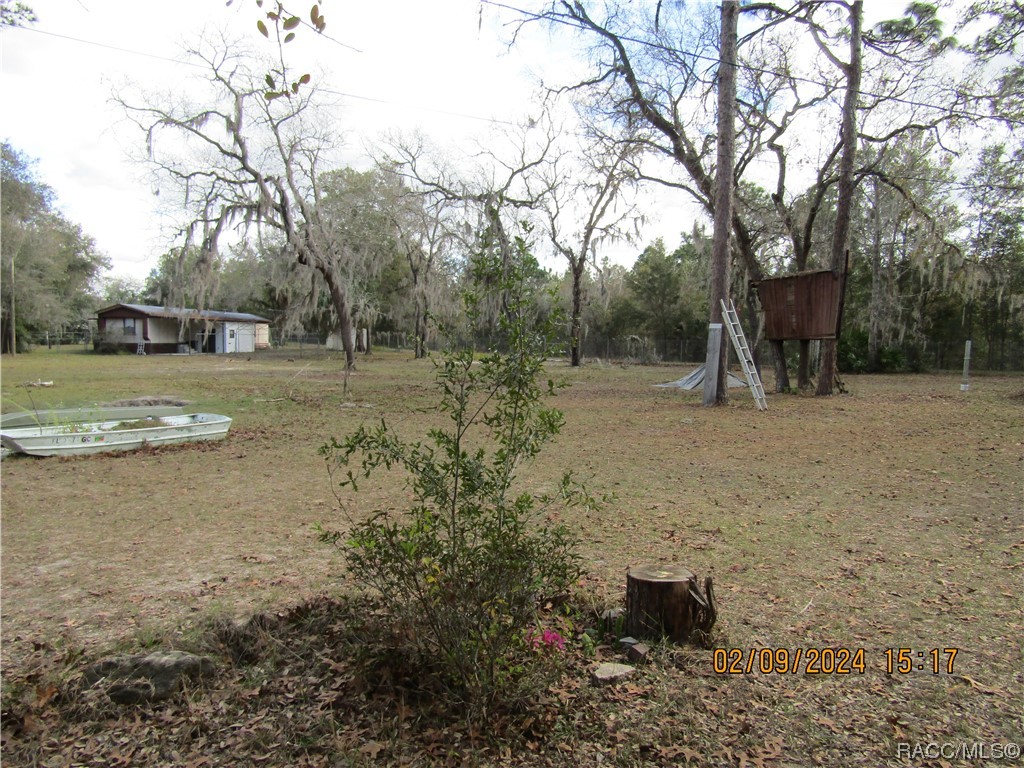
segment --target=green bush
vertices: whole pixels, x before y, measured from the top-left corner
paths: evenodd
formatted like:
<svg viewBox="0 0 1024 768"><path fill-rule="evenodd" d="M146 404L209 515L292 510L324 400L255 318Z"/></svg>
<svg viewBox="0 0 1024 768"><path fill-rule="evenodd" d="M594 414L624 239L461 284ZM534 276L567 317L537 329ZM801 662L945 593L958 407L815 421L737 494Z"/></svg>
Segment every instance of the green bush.
<svg viewBox="0 0 1024 768"><path fill-rule="evenodd" d="M340 442L334 439L321 450L333 472L342 471L341 488L358 493L358 483L378 469L405 471L414 502L407 511L380 510L354 526L348 535L323 531L323 537L342 546L354 580L381 592L394 633L404 639L404 650L431 678L431 684L479 715L496 703L533 696L529 682L538 679L538 657L549 668L549 656L534 653L540 604L567 594L581 574L576 539L565 526L551 522L550 507L594 503L568 473L554 493L539 496L518 489L517 474L563 426L562 412L544 406L543 399L556 389L553 380L540 384L556 327L556 318L539 314L526 277L533 260L522 240L517 240L517 260L511 265L485 254L475 262L475 290L464 295L469 320L476 322L484 306L502 306L496 350L476 360L472 348L449 348L435 364L440 410L446 417L446 426L430 430L425 441L406 442L384 421L372 428L362 427Z"/></svg>
<svg viewBox="0 0 1024 768"><path fill-rule="evenodd" d="M837 363L839 371L845 373L862 373L868 370L868 336L866 331L858 328L846 328L841 334L837 349Z"/></svg>
<svg viewBox="0 0 1024 768"><path fill-rule="evenodd" d="M100 334L95 337L93 343L94 352L100 354L109 355L128 354L123 342L123 338L118 336L111 336L104 334Z"/></svg>
<svg viewBox="0 0 1024 768"><path fill-rule="evenodd" d="M908 366L905 354L901 348L893 346L881 346L878 351L878 359L873 366L869 353L869 339L867 331L859 328L851 328L843 330L838 347L838 366L840 371L846 373L892 373L906 371Z"/></svg>

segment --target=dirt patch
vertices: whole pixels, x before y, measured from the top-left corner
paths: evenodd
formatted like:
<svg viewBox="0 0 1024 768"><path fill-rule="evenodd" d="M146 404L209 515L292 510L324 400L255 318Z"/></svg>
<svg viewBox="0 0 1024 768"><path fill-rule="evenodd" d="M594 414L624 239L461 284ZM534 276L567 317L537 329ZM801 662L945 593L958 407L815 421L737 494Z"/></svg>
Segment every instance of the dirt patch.
<svg viewBox="0 0 1024 768"><path fill-rule="evenodd" d="M621 659L611 637L588 656L582 646L583 617L567 634L566 676L532 712L511 714L485 735L391 685L359 688L345 659L349 610L338 557L315 539L315 522L343 526L346 518L405 501L401 482L368 489L339 510L317 449L325 440L385 415L412 437L434 424L429 366L378 353L345 388L325 370L303 370L309 362L252 364L245 373L174 385L175 392L209 387L235 422L227 440L212 446L60 460L5 459L3 466L3 646L5 682L20 684L12 701L28 700L36 727L5 734L4 758L21 765L55 763L172 763L308 765L434 764L527 765L900 765L899 744L1019 743L1024 554L1024 414L1019 407L1020 378L978 376L961 395L958 376L852 377L843 397L769 396L769 411L758 413L748 394L736 390L726 408L703 409L696 394L653 387L686 371L638 367L552 368L573 383L555 398L568 423L559 439L523 477L526 485L543 489L572 467L594 493L614 495L603 510L567 521L580 532L589 569L579 598L595 609L621 605L628 566L669 561L713 577L720 606L717 649L743 654L739 674L716 672L714 651L664 646L630 684L599 690L588 685L588 668L597 661ZM227 663L214 689L192 693L140 718L97 708L74 710L32 687L75 655L93 656L110 646L193 641L213 616L239 621L258 611L307 617L287 625L255 663ZM777 674L759 666L795 650L862 649L864 672ZM102 731L106 736L83 753L81 738ZM889 671L908 648L911 670ZM341 596L306 604L329 586Z"/></svg>
<svg viewBox="0 0 1024 768"><path fill-rule="evenodd" d="M162 395L157 396L145 396L119 400L107 404L111 407L176 406L185 406L189 404L189 401L176 396Z"/></svg>

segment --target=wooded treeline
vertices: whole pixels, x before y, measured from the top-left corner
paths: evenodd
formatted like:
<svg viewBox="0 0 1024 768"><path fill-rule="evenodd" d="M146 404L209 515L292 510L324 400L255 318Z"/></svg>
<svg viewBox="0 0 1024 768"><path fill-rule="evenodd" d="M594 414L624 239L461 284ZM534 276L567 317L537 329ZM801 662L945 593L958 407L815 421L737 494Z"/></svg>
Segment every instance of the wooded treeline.
<svg viewBox="0 0 1024 768"><path fill-rule="evenodd" d="M180 236L143 283L99 279L104 263L77 227L78 245L58 251L85 259L81 270L67 269L43 235L53 226L51 197L15 148L4 148L3 320L5 352L17 332L56 331L83 323L96 307L118 301L248 311L272 318L278 339L291 332L340 333L349 364L355 364L354 329L407 334L418 356L431 347L441 324L486 345L488 325L461 329L457 297L479 259L515 259L514 237L524 234L532 243L534 281L551 289L547 311L564 311L567 353L574 363L619 339L651 360L706 334L713 202L717 35L711 8L555 1L521 16L522 32L541 24L575 48L592 73L573 82L548 84L546 100L520 128L490 131L485 143L453 153L409 134L382 137L359 170L337 163L337 137L320 84L236 41L203 39L190 54L208 72L186 100L128 89L116 96L144 139L146 161L181 222ZM938 7L915 2L897 19L865 23L859 48L851 54L849 29L864 22L861 2L747 3L741 17L730 285L750 338L760 332L751 280L835 265L835 226L840 208L841 112L855 107L856 145L845 242L850 264L838 357L841 371L877 371L959 367L966 339L974 340L974 365L996 370L1024 368L1024 121L1021 34L1024 23L1012 2L976 2L945 27ZM655 214L641 192L659 188L686 194L699 205L695 222L680 222L678 242L644 239L644 224ZM788 349L801 387L815 374L810 344ZM630 268L609 262L607 248L615 242L637 254ZM83 279L58 281L60 271Z"/></svg>
<svg viewBox="0 0 1024 768"><path fill-rule="evenodd" d="M28 332L60 331L81 327L95 317L99 275L110 263L98 252L93 239L83 232L81 226L70 221L56 207L53 191L35 176L31 160L7 143L3 141L0 171L0 211L0 255L3 259L0 277L0 303L2 307L2 352L8 353L16 350Z"/></svg>

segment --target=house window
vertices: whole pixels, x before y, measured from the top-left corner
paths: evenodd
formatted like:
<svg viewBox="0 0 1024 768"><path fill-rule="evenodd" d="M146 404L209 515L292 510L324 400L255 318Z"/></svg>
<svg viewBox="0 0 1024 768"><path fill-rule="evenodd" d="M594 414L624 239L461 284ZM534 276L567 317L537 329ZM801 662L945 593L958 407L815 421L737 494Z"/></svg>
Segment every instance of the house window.
<svg viewBox="0 0 1024 768"><path fill-rule="evenodd" d="M229 339L234 339L235 337L235 330L230 330L229 333Z"/></svg>
<svg viewBox="0 0 1024 768"><path fill-rule="evenodd" d="M135 318L123 318L123 335L128 336L136 336L136 322Z"/></svg>

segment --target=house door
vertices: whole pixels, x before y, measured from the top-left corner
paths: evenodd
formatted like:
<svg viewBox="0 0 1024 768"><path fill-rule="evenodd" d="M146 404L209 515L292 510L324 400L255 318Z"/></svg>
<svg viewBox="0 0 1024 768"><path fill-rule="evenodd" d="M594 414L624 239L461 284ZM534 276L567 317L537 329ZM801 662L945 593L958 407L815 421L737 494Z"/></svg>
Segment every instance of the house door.
<svg viewBox="0 0 1024 768"><path fill-rule="evenodd" d="M222 328L222 336L218 336L219 346L218 352L230 353L234 353L238 351L238 326L235 324L225 324Z"/></svg>

